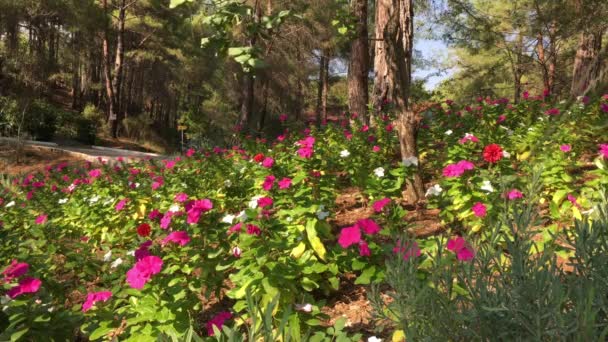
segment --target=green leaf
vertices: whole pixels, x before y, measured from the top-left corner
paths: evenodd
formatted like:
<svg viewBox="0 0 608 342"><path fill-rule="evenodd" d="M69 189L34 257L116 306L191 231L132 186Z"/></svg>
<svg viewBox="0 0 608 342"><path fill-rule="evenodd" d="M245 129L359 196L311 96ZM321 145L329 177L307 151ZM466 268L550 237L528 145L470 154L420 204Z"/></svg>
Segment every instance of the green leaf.
<svg viewBox="0 0 608 342"><path fill-rule="evenodd" d="M11 333L10 340L13 341L17 341L24 335L29 331L29 327L26 327L12 334Z"/></svg>
<svg viewBox="0 0 608 342"><path fill-rule="evenodd" d="M325 261L326 250L321 240L317 237L316 226L319 220L315 219L307 221L306 230L308 239L313 249L318 256L321 260Z"/></svg>
<svg viewBox="0 0 608 342"><path fill-rule="evenodd" d="M179 6L187 1L192 1L190 0L171 0L170 2L170 6L168 6L172 9Z"/></svg>
<svg viewBox="0 0 608 342"><path fill-rule="evenodd" d="M371 266L363 271L361 275L356 279L355 284L358 285L366 285L370 283L371 281L372 276L374 276L376 268L375 266Z"/></svg>

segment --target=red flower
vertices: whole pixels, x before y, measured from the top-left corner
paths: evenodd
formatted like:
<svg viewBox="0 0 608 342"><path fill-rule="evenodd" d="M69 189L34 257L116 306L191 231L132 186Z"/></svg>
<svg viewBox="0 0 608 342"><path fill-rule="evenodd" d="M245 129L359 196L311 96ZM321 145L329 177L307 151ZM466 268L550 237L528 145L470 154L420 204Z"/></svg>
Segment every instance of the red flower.
<svg viewBox="0 0 608 342"><path fill-rule="evenodd" d="M263 161L265 157L264 156L262 153L258 153L260 154L256 154L253 158L255 162L259 163Z"/></svg>
<svg viewBox="0 0 608 342"><path fill-rule="evenodd" d="M141 223L137 228L137 234L142 237L145 237L150 235L151 229L150 225L146 223Z"/></svg>
<svg viewBox="0 0 608 342"><path fill-rule="evenodd" d="M490 163L495 163L499 161L503 156L503 152L500 146L496 144L490 144L485 147L483 151L483 159Z"/></svg>

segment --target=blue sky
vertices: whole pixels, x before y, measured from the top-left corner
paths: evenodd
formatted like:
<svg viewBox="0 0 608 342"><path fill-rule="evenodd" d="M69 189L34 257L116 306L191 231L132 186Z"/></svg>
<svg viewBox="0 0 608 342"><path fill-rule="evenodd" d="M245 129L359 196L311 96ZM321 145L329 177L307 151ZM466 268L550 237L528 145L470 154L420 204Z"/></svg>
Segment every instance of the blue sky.
<svg viewBox="0 0 608 342"><path fill-rule="evenodd" d="M424 59L427 60L433 60L431 59L442 61L448 56L449 52L447 45L441 40L420 39L415 42L414 48L422 53ZM438 72L438 69L433 67L427 67L429 68L418 69L414 71L413 76L415 78L423 78L428 77L426 85L427 90L433 90L444 80L453 74L453 70L449 70L441 75L427 77L430 75Z"/></svg>

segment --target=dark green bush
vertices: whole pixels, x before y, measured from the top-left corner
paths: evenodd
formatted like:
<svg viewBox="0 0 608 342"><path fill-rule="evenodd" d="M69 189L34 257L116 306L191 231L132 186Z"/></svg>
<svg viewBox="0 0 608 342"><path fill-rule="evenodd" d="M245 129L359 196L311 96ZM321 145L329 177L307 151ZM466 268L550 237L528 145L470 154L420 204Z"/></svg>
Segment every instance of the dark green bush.
<svg viewBox="0 0 608 342"><path fill-rule="evenodd" d="M23 126L24 131L30 134L35 140L49 141L54 138L57 128L57 114L59 110L51 105L41 100L35 100L28 108L25 114L24 127Z"/></svg>
<svg viewBox="0 0 608 342"><path fill-rule="evenodd" d="M95 143L96 135L96 126L95 122L89 119L85 118L78 118L76 121L76 129L77 131L76 140L80 142L85 144L92 145Z"/></svg>

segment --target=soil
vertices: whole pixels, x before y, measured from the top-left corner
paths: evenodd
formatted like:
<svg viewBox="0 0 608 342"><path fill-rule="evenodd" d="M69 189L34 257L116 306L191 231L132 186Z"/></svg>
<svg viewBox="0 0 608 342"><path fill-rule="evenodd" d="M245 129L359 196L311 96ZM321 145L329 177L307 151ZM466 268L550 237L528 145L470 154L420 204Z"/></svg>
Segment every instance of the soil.
<svg viewBox="0 0 608 342"><path fill-rule="evenodd" d="M0 143L0 175L4 175L15 176L39 172L44 172L47 165L55 165L66 162L72 164L83 162L80 158L56 151L51 151L44 149L39 149L34 146L24 146L20 148L12 144L6 144Z"/></svg>

